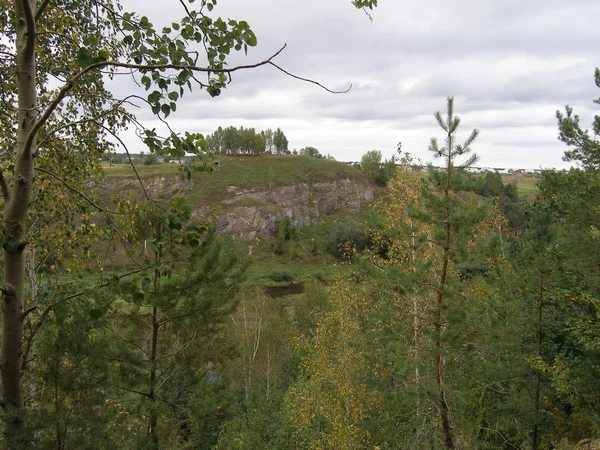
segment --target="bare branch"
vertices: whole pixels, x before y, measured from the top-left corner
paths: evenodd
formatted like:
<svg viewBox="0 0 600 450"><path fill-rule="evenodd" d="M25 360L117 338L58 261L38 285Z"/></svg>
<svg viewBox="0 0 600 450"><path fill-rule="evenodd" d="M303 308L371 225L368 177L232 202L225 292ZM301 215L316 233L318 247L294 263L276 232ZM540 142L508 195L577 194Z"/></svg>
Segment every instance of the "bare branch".
<svg viewBox="0 0 600 450"><path fill-rule="evenodd" d="M140 345L130 340L123 336L118 332L111 327L107 326L104 327L108 329L111 331L118 337L123 341L127 343L132 345L137 348L148 358L150 358L150 356L144 348Z"/></svg>
<svg viewBox="0 0 600 450"><path fill-rule="evenodd" d="M138 181L146 198L149 202L153 202L149 195L133 162L128 148L121 138L113 131L107 127L102 124L98 123L98 125L111 134L120 144L124 149L126 153L131 167L135 174Z"/></svg>
<svg viewBox="0 0 600 450"><path fill-rule="evenodd" d="M178 354L186 348L190 346L192 342L196 339L197 333L196 331L193 336L188 341L184 343L177 349L170 353L161 356L156 359L159 360L170 358Z"/></svg>
<svg viewBox="0 0 600 450"><path fill-rule="evenodd" d="M118 112L118 108L124 103L128 102L129 98L138 98L138 96L132 95L118 101L117 104L110 109L103 112L95 117L82 119L59 126L47 132L42 140L37 144L38 148L43 146L50 136L61 130L85 123L94 122L96 123L98 120L111 114L115 112ZM39 151L34 154L36 157Z"/></svg>
<svg viewBox="0 0 600 450"><path fill-rule="evenodd" d="M97 204L80 191L74 187L69 184L59 176L45 169L37 167L35 170L45 173L49 175L67 187L67 188L81 197L88 203L95 208L102 212L106 214L124 215L121 213L113 211L109 211Z"/></svg>
<svg viewBox="0 0 600 450"><path fill-rule="evenodd" d="M37 309L37 306L33 306L25 310L22 314L22 318L24 318L29 314Z"/></svg>
<svg viewBox="0 0 600 450"><path fill-rule="evenodd" d="M45 321L45 320L51 311L53 306L49 305L43 312L40 318L29 334L26 339L26 345L25 349L23 353L21 365L21 372L25 369L26 364L30 361L28 358L32 346L33 340L35 336Z"/></svg>
<svg viewBox="0 0 600 450"><path fill-rule="evenodd" d="M352 84L346 89L341 91L337 91L331 90L320 83L316 81L298 76L291 73L274 63L270 59L265 62L274 67L285 74L295 79L306 82L316 85L320 87L328 92L335 94L341 94L349 92L352 88Z"/></svg>

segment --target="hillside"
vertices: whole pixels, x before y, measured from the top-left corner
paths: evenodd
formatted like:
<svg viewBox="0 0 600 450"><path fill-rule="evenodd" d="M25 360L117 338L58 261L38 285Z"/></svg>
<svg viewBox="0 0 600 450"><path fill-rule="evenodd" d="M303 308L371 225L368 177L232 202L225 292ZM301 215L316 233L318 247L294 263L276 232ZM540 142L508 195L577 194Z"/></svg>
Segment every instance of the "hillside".
<svg viewBox="0 0 600 450"><path fill-rule="evenodd" d="M249 157L221 157L220 162L221 169L214 173L201 172L193 174L191 180L184 180L180 173L180 167L175 164L139 165L136 169L148 194L154 197L178 190L178 194L186 196L193 211L198 215L213 214L217 216L220 234L232 235L235 239L250 239L258 235L270 234L277 219L288 216L298 228L322 222L327 215L335 214L339 210L357 212L363 204L370 202L374 196L374 189L358 169L340 162L303 156L268 156ZM111 166L104 165L108 195L142 196L142 190L134 172L127 165Z"/></svg>

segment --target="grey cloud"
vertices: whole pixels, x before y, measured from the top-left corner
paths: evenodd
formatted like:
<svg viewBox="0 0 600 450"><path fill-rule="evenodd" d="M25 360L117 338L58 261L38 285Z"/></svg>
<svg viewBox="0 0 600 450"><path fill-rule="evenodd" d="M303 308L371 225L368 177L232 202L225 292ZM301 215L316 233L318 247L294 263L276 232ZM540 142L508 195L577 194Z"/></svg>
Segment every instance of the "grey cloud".
<svg viewBox="0 0 600 450"><path fill-rule="evenodd" d="M186 95L180 102L172 122L179 131L189 127L208 133L219 125L282 126L293 146L312 145L339 158L360 158L360 153L373 148L381 148L388 157L394 152L396 143L401 140L416 154L426 159L428 138L436 133L432 112L445 109L445 96L456 96L458 114L463 116L465 129L476 127L483 129L478 144L487 165L508 164L511 159L528 167L550 164L558 165L565 148L556 138L555 110L571 103L588 121L593 112L591 100L599 95L593 81L593 69L598 63L596 47L599 34L594 19L600 15L600 4L595 0L568 2L561 0L455 0L433 0L425 5L417 0L379 2L372 23L346 1L332 0L234 0L220 0L215 12L249 22L257 34L260 44L245 55L232 55L231 65L264 59L286 42L289 48L276 60L282 67L298 75L316 80L336 90L353 83L353 89L346 95L331 95L314 86L290 78L271 67L235 74L232 83L219 98L211 99L201 92ZM138 0L127 0L128 8L143 10L144 14L169 21L181 15L176 0L171 9L165 9L166 0L142 3ZM147 111L140 114L149 121L153 118Z"/></svg>

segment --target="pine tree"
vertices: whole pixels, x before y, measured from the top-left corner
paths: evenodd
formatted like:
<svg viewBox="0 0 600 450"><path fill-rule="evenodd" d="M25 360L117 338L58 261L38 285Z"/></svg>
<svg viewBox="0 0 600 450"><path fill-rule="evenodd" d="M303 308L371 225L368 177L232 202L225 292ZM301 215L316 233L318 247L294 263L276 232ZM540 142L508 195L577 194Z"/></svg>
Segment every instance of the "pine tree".
<svg viewBox="0 0 600 450"><path fill-rule="evenodd" d="M445 171L439 174L435 174L432 178L435 187L439 189L439 196L429 192L425 193L425 208L435 228L434 241L441 251L441 266L436 284L436 302L434 322L435 332L435 377L438 388L438 402L445 446L450 449L455 447L455 439L450 420L450 408L444 384L445 380L444 369L444 333L452 324L448 323L444 316L444 302L450 294L449 281L450 266L457 256L457 252L469 232L465 226L473 223L474 215L467 213L459 207L460 202L454 194L453 189L457 187L455 183L455 173L477 162L477 156L473 153L462 165L457 165L457 158L470 153L472 144L480 132L475 128L463 144L457 144L456 132L460 124L460 118L454 115L454 99L450 96L447 100L447 112L445 120L439 111L434 116L439 126L446 132L445 145L440 147L436 138L431 138L429 149L437 158L445 158Z"/></svg>

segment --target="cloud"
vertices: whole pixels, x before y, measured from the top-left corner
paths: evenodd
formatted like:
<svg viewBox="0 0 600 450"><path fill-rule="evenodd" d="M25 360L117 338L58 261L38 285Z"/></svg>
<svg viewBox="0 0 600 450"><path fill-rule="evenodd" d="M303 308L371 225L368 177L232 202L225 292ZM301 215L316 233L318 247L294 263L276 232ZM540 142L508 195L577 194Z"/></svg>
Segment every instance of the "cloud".
<svg viewBox="0 0 600 450"><path fill-rule="evenodd" d="M397 142L402 141L405 149L426 159L429 136L439 134L432 116L434 111L445 109L445 97L456 96L456 111L463 119L465 133L476 127L482 130L476 146L484 165L503 165L514 167L564 166L561 157L566 147L557 140L555 111L570 103L588 123L593 115L591 99L599 97L593 81L593 71L597 61L597 28L593 18L600 16L600 4L594 0L567 2L556 0L480 0L430 1L426 5L416 0L382 2L373 13L373 22L347 2L335 0L252 0L221 0L215 10L217 14L248 21L258 36L258 46L249 50L248 55L232 55L230 65L263 60L287 42L288 46L276 62L294 74L316 80L333 89L343 89L352 83L353 89L345 95L330 94L315 86L288 77L271 66L234 74L232 84L216 100L199 91L183 97L171 121L174 129L210 132L219 126L240 125L259 129L281 127L294 147L313 146L340 159L356 159L372 148L381 149L387 158L395 152ZM175 0L172 8L164 8L164 2L126 0L126 9L137 9L153 19L169 23L182 14ZM148 111L142 109L141 117L158 126ZM124 93L134 88L121 85Z"/></svg>

